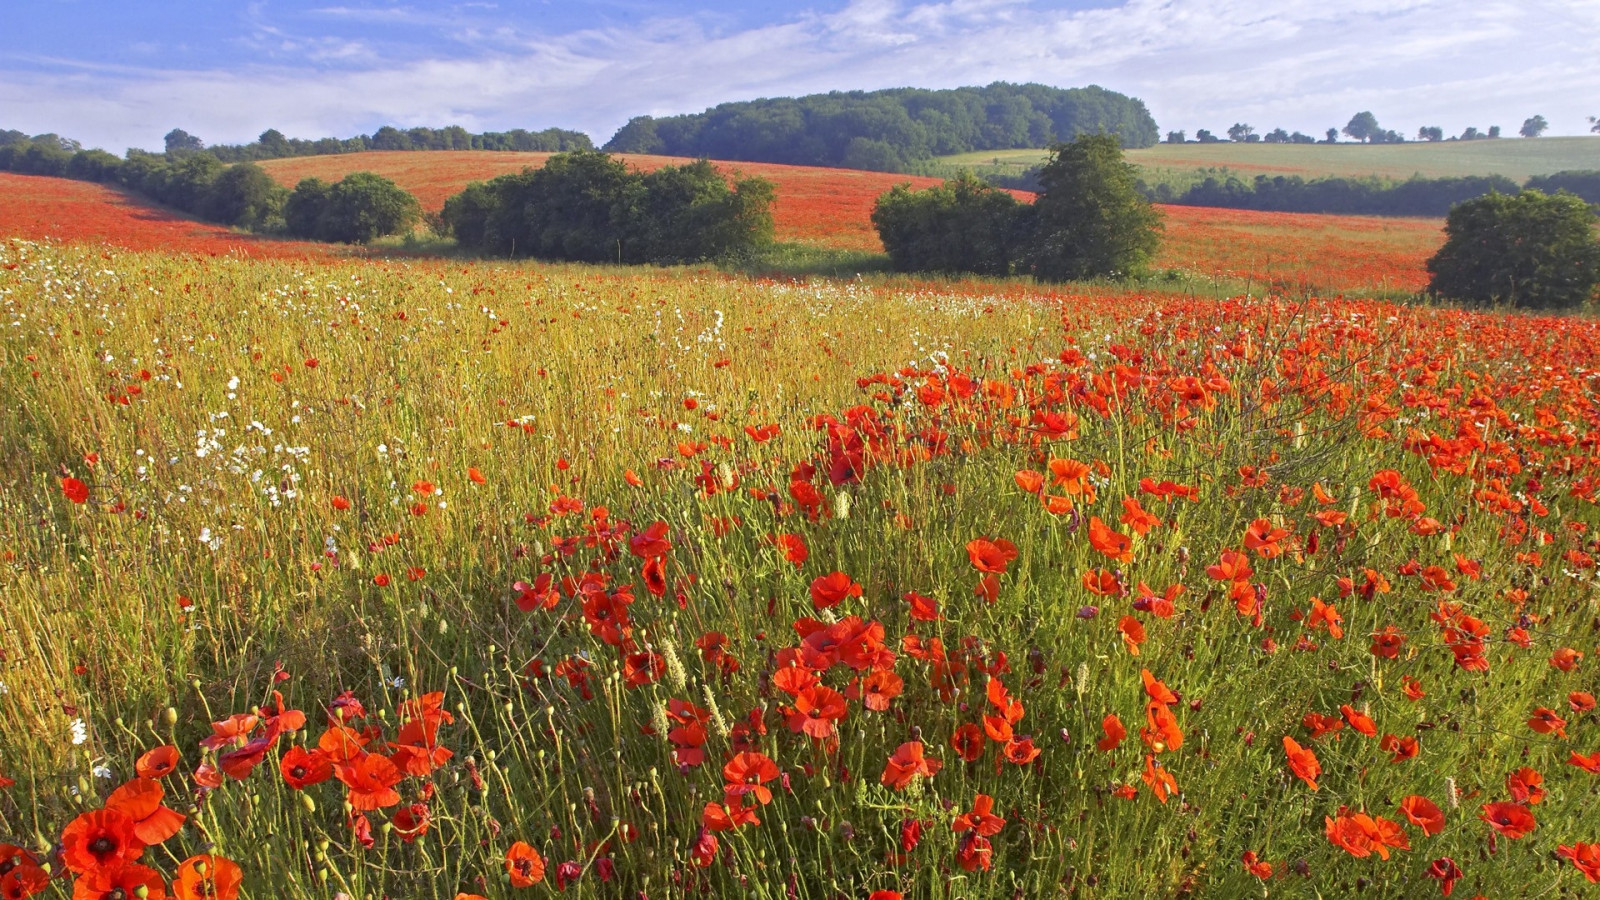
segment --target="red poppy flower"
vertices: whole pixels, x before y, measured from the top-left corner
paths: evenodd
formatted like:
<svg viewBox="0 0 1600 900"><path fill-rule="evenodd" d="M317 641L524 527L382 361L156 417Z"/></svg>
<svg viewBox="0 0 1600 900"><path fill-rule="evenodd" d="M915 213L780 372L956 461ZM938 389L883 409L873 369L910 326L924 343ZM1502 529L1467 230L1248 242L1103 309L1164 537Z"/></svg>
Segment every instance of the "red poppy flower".
<svg viewBox="0 0 1600 900"><path fill-rule="evenodd" d="M950 745L965 762L973 762L982 756L986 746L986 741L983 731L974 723L964 723L956 729L951 738Z"/></svg>
<svg viewBox="0 0 1600 900"><path fill-rule="evenodd" d="M0 876L0 897L4 900L25 900L43 892L48 888L51 880L50 874L34 863L22 863Z"/></svg>
<svg viewBox="0 0 1600 900"><path fill-rule="evenodd" d="M1263 558L1272 559L1282 554L1284 548L1279 544L1290 534L1287 529L1274 527L1269 519L1255 519L1247 528L1244 539L1246 550L1253 550Z"/></svg>
<svg viewBox="0 0 1600 900"><path fill-rule="evenodd" d="M1519 839L1537 828L1537 823L1530 811L1519 804L1508 802L1496 802L1483 805L1480 818L1490 824L1496 831L1510 839Z"/></svg>
<svg viewBox="0 0 1600 900"><path fill-rule="evenodd" d="M971 565L978 571L993 574L1004 574L1009 563L1017 558L1018 552L1014 544L1006 539L991 540L987 538L978 538L968 543L966 547Z"/></svg>
<svg viewBox="0 0 1600 900"><path fill-rule="evenodd" d="M68 500L75 504L85 504L89 498L89 490L86 484L80 480L72 477L64 477L59 480L62 493Z"/></svg>
<svg viewBox="0 0 1600 900"><path fill-rule="evenodd" d="M1243 854L1242 861L1245 871L1261 880L1271 879L1274 870L1272 865L1268 862L1262 861L1254 851L1247 851Z"/></svg>
<svg viewBox="0 0 1600 900"><path fill-rule="evenodd" d="M1386 659L1396 659L1406 640L1406 636L1391 624L1381 632L1372 634L1371 653L1375 656Z"/></svg>
<svg viewBox="0 0 1600 900"><path fill-rule="evenodd" d="M1018 765L1025 765L1031 763L1040 756L1042 751L1035 746L1031 737L1013 738L1004 746L1003 753L1008 762Z"/></svg>
<svg viewBox="0 0 1600 900"><path fill-rule="evenodd" d="M1151 754L1146 754L1146 760L1145 769L1141 776L1142 779L1160 802L1165 803L1170 795L1177 793L1178 786L1174 776Z"/></svg>
<svg viewBox="0 0 1600 900"><path fill-rule="evenodd" d="M862 585L852 580L850 576L842 572L836 571L811 581L810 595L814 608L820 611L836 606L846 598L862 596Z"/></svg>
<svg viewBox="0 0 1600 900"><path fill-rule="evenodd" d="M869 711L884 712L888 710L894 698L903 693L904 681L891 669L873 669L860 683L859 687L863 704Z"/></svg>
<svg viewBox="0 0 1600 900"><path fill-rule="evenodd" d="M1014 475L1014 481L1019 488L1029 494L1038 494L1043 487L1044 477L1041 473L1031 470L1019 470Z"/></svg>
<svg viewBox="0 0 1600 900"><path fill-rule="evenodd" d="M1391 761L1397 764L1411 759L1418 755L1420 747L1418 740L1412 736L1401 737L1391 734L1386 734L1380 741L1380 749L1391 754Z"/></svg>
<svg viewBox="0 0 1600 900"><path fill-rule="evenodd" d="M1320 762L1313 751L1298 744L1293 738L1286 735L1283 739L1283 744L1291 769L1296 776L1300 778L1314 791L1320 790L1316 780L1321 772Z"/></svg>
<svg viewBox="0 0 1600 900"><path fill-rule="evenodd" d="M140 756L135 765L136 774L145 778L161 778L174 771L180 760L179 750L171 745L164 745L153 749Z"/></svg>
<svg viewBox="0 0 1600 900"><path fill-rule="evenodd" d="M243 878L241 868L234 862L224 857L208 854L201 854L189 858L179 865L173 885L173 892L176 900L237 900Z"/></svg>
<svg viewBox="0 0 1600 900"><path fill-rule="evenodd" d="M1600 843L1590 843L1576 842L1573 846L1558 845L1556 852L1562 857L1570 860L1591 883L1600 883Z"/></svg>
<svg viewBox="0 0 1600 900"><path fill-rule="evenodd" d="M1088 528L1088 538L1092 548L1117 562L1125 564L1132 561L1131 538L1112 529L1097 516L1091 516Z"/></svg>
<svg viewBox="0 0 1600 900"><path fill-rule="evenodd" d="M987 795L979 794L975 797L971 811L957 816L952 823L952 830L956 833L973 832L980 836L990 836L1000 833L1006 821L1001 817L993 815L993 798Z"/></svg>
<svg viewBox="0 0 1600 900"><path fill-rule="evenodd" d="M725 795L723 802L707 801L702 812L702 827L711 832L722 832L736 829L744 825L760 825L760 820L755 807L743 806L738 796L730 793Z"/></svg>
<svg viewBox="0 0 1600 900"><path fill-rule="evenodd" d="M1146 632L1142 623L1135 616L1127 615L1120 619L1117 626L1126 647L1133 656L1139 656L1139 647L1146 639Z"/></svg>
<svg viewBox="0 0 1600 900"><path fill-rule="evenodd" d="M671 549L672 545L667 538L669 527L666 522L656 521L644 530L633 535L629 540L629 549L635 556L646 559L665 556Z"/></svg>
<svg viewBox="0 0 1600 900"><path fill-rule="evenodd" d="M1450 857L1443 857L1433 860L1424 876L1440 880L1442 896L1450 897L1456 881L1464 875L1458 865Z"/></svg>
<svg viewBox="0 0 1600 900"><path fill-rule="evenodd" d="M809 550L802 536L795 534L780 534L772 538L774 545L778 547L785 559L797 567L801 566L809 558Z"/></svg>
<svg viewBox="0 0 1600 900"><path fill-rule="evenodd" d="M104 809L84 813L75 818L64 830L61 837L63 861L70 871L80 874L96 870L114 870L142 856L146 845L137 837L134 821L121 811Z"/></svg>
<svg viewBox="0 0 1600 900"><path fill-rule="evenodd" d="M327 755L318 750L309 751L298 745L289 749L280 760L280 771L285 782L292 788L297 790L326 781L333 776L333 764Z"/></svg>
<svg viewBox="0 0 1600 900"><path fill-rule="evenodd" d="M391 819L393 830L406 843L411 843L428 832L431 826L431 820L426 803L413 803L396 811Z"/></svg>
<svg viewBox="0 0 1600 900"><path fill-rule="evenodd" d="M903 599L910 605L909 614L912 619L918 621L936 621L940 619L937 603L933 599L914 592L907 592Z"/></svg>
<svg viewBox="0 0 1600 900"><path fill-rule="evenodd" d="M335 772L340 781L348 787L348 800L354 809L360 811L371 811L395 805L401 800L394 786L402 780L403 774L388 757L373 753L365 753L357 760L336 766Z"/></svg>
<svg viewBox="0 0 1600 900"><path fill-rule="evenodd" d="M545 873L545 862L537 850L525 842L517 841L506 851L505 864L513 888L527 888L542 881Z"/></svg>
<svg viewBox="0 0 1600 900"><path fill-rule="evenodd" d="M1553 710L1542 706L1536 708L1532 716L1528 721L1529 727L1536 732L1542 734L1549 734L1554 733L1563 738L1567 737L1565 729L1566 721Z"/></svg>
<svg viewBox="0 0 1600 900"><path fill-rule="evenodd" d="M793 732L806 734L816 740L822 740L834 736L836 723L846 715L847 708L845 698L837 692L821 684L813 684L796 696L794 712L788 717L788 725Z"/></svg>
<svg viewBox="0 0 1600 900"><path fill-rule="evenodd" d="M924 747L920 741L910 741L900 745L887 761L879 782L892 789L899 790L908 786L917 777L931 778L943 767L940 760L924 757Z"/></svg>
<svg viewBox="0 0 1600 900"><path fill-rule="evenodd" d="M141 842L148 846L162 843L178 832L186 817L162 805L164 793L159 781L142 777L133 779L112 792L105 802L105 808L123 812L133 823L134 833Z"/></svg>
<svg viewBox="0 0 1600 900"><path fill-rule="evenodd" d="M1117 747L1126 736L1126 728L1116 714L1112 713L1105 716L1102 722L1102 726L1105 736L1097 742L1097 748L1103 752L1107 752Z"/></svg>
<svg viewBox="0 0 1600 900"><path fill-rule="evenodd" d="M1537 805L1545 798L1546 793L1542 786L1542 774L1532 768L1524 767L1507 775L1506 784L1508 792L1515 802L1530 805Z"/></svg>
<svg viewBox="0 0 1600 900"><path fill-rule="evenodd" d="M1374 721L1366 714L1356 710L1348 704L1344 704L1339 708L1345 721L1349 723L1353 729L1367 737L1377 737L1377 732Z"/></svg>
<svg viewBox="0 0 1600 900"><path fill-rule="evenodd" d="M1414 825L1418 826L1426 837L1441 833L1445 826L1445 819L1441 810L1431 800L1419 795L1409 795L1400 801L1399 808L1403 815Z"/></svg>
<svg viewBox="0 0 1600 900"><path fill-rule="evenodd" d="M769 803L772 798L771 790L763 786L765 782L778 778L781 774L779 768L770 758L759 752L742 752L735 755L723 768L723 777L727 783L727 793L736 795L751 794L762 805Z"/></svg>

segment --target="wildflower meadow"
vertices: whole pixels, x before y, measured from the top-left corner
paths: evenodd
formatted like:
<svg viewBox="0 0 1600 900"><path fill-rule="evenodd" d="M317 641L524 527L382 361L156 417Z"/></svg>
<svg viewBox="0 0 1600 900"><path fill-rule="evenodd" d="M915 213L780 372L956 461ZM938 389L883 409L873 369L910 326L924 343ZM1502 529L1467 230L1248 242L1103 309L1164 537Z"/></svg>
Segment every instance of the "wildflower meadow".
<svg viewBox="0 0 1600 900"><path fill-rule="evenodd" d="M1600 881L1600 723L1595 712L1600 475L1600 323L1271 290L1212 295L968 280L757 278L705 268L637 269L293 252L76 244L13 238L0 244L0 881L5 898L651 898L1412 897L1583 897Z"/></svg>

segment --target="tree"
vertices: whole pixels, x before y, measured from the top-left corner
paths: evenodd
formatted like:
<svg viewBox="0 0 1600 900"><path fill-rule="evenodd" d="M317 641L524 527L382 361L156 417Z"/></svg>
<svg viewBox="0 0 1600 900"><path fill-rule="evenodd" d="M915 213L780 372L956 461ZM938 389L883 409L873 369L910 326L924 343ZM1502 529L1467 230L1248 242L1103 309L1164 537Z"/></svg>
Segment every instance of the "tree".
<svg viewBox="0 0 1600 900"><path fill-rule="evenodd" d="M1483 135L1478 130L1475 126L1468 126L1460 136L1459 140L1468 141L1482 139Z"/></svg>
<svg viewBox="0 0 1600 900"><path fill-rule="evenodd" d="M1457 205L1448 215L1445 228L1446 242L1426 264L1431 277L1427 292L1439 296L1479 303L1502 303L1531 308L1573 308L1591 299L1600 280L1600 242L1596 241L1594 212L1582 199L1567 193L1546 194L1535 189L1512 194L1492 193Z"/></svg>
<svg viewBox="0 0 1600 900"><path fill-rule="evenodd" d="M175 128L164 136L165 148L168 155L180 155L197 152L204 149L204 144L199 137L194 136L179 128Z"/></svg>
<svg viewBox="0 0 1600 900"><path fill-rule="evenodd" d="M1330 127L1326 132L1326 136L1325 143L1330 144L1337 143L1339 133L1338 129Z"/></svg>
<svg viewBox="0 0 1600 900"><path fill-rule="evenodd" d="M1588 121L1591 125L1591 132L1600 134L1600 117L1594 116L1589 116Z"/></svg>
<svg viewBox="0 0 1600 900"><path fill-rule="evenodd" d="M1494 126L1490 126L1486 135L1487 139L1498 139L1501 135L1501 130L1500 126L1496 125Z"/></svg>
<svg viewBox="0 0 1600 900"><path fill-rule="evenodd" d="M269 159L285 157L294 154L292 146L286 137L276 129L268 129L260 134L257 140L260 157Z"/></svg>
<svg viewBox="0 0 1600 900"><path fill-rule="evenodd" d="M378 237L408 232L420 220L421 212L418 200L389 179L371 172L356 172L348 175L329 189L326 205L318 222L318 237L322 240L345 243L366 243Z"/></svg>
<svg viewBox="0 0 1600 900"><path fill-rule="evenodd" d="M1525 138L1538 138L1548 127L1548 121L1541 115L1536 115L1525 120L1521 127L1519 134Z"/></svg>
<svg viewBox="0 0 1600 900"><path fill-rule="evenodd" d="M1166 143L1171 144L1181 144L1186 142L1186 132L1181 129L1176 131L1168 131L1166 135Z"/></svg>
<svg viewBox="0 0 1600 900"><path fill-rule="evenodd" d="M288 192L274 181L263 169L251 163L238 163L224 170L214 181L204 204L203 215L213 221L253 230L263 230L281 216Z"/></svg>
<svg viewBox="0 0 1600 900"><path fill-rule="evenodd" d="M871 215L873 223L896 271L968 272L1001 276L1011 274L1016 255L1023 205L1010 194L982 182L967 171L940 186L915 192L906 184L898 185L878 198Z"/></svg>
<svg viewBox="0 0 1600 900"><path fill-rule="evenodd" d="M1196 133L1196 141L1202 144L1220 142L1220 140L1211 132L1207 129L1199 129Z"/></svg>
<svg viewBox="0 0 1600 900"><path fill-rule="evenodd" d="M1042 189L1032 208L1029 238L1023 255L1025 268L1037 277L1052 281L1126 275L1144 269L1159 245L1160 216L1137 190L1137 169L1125 160L1116 135L1085 135L1070 144L1056 144L1038 176Z"/></svg>
<svg viewBox="0 0 1600 900"><path fill-rule="evenodd" d="M1291 143L1291 135L1284 129L1280 127L1268 133L1263 137L1263 141L1267 143Z"/></svg>
<svg viewBox="0 0 1600 900"><path fill-rule="evenodd" d="M319 224L327 207L331 185L319 178L309 177L300 181L285 203L283 210L286 229L293 236L309 239L318 239Z"/></svg>
<svg viewBox="0 0 1600 900"><path fill-rule="evenodd" d="M446 201L440 218L462 247L482 254L615 263L682 263L743 254L770 243L773 229L770 207L773 195L770 183L758 178L741 179L730 189L726 178L704 160L683 166L666 166L647 175L629 169L623 162L597 150L583 150L553 155L543 167L472 184Z"/></svg>
<svg viewBox="0 0 1600 900"><path fill-rule="evenodd" d="M1381 133L1377 119L1370 111L1363 111L1354 115L1347 125L1343 129L1344 134L1358 141L1367 142L1374 136Z"/></svg>
<svg viewBox="0 0 1600 900"><path fill-rule="evenodd" d="M1432 142L1442 141L1444 137L1442 128L1438 126L1424 126L1418 129L1417 139Z"/></svg>
<svg viewBox="0 0 1600 900"><path fill-rule="evenodd" d="M1254 127L1244 123L1236 123L1228 129L1228 134L1231 141L1238 142L1243 142L1255 131Z"/></svg>

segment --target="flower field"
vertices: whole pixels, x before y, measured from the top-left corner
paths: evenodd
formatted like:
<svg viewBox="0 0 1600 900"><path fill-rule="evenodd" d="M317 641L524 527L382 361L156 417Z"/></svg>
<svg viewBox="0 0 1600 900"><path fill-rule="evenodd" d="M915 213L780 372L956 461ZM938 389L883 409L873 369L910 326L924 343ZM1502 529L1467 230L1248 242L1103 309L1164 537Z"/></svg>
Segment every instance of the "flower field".
<svg viewBox="0 0 1600 900"><path fill-rule="evenodd" d="M1442 221L1428 219L1277 213L1199 207L1163 206L1166 232L1156 265L1220 279L1273 285L1290 292L1416 293L1427 286L1426 261L1444 241Z"/></svg>
<svg viewBox="0 0 1600 900"><path fill-rule="evenodd" d="M1600 880L1600 723L1597 719L1600 324L1290 296L1227 300L962 283L772 282L709 272L421 260L273 259L9 241L0 245L0 605L0 890L6 897L175 898L961 898L1182 896L1581 897Z"/></svg>
<svg viewBox="0 0 1600 900"><path fill-rule="evenodd" d="M876 198L898 183L909 182L921 188L938 184L940 180L887 173L743 162L718 163L723 170L766 178L774 183L777 197L773 210L777 240L820 244L850 250L882 250L869 218ZM301 178L318 177L332 181L354 171L372 171L392 179L417 198L429 210L441 209L447 197L459 192L467 183L542 165L552 154L536 153L466 151L400 151L279 159L260 164L281 183L292 188ZM647 171L667 165L678 165L692 161L674 157L619 154L628 164Z"/></svg>
<svg viewBox="0 0 1600 900"><path fill-rule="evenodd" d="M324 257L337 250L326 245L277 239L242 233L161 210L114 189L89 182L0 172L0 236L90 244L107 244L130 250L174 249L207 256L230 255L248 257Z"/></svg>

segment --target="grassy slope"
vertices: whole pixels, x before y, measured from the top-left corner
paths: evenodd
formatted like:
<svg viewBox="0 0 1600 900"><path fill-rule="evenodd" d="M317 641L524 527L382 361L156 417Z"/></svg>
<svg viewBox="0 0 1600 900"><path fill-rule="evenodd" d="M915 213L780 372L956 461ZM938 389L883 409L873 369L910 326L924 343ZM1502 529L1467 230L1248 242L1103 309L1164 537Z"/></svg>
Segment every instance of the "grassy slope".
<svg viewBox="0 0 1600 900"><path fill-rule="evenodd" d="M1243 174L1290 174L1305 177L1375 175L1402 179L1417 175L1432 177L1502 174L1520 182L1530 176L1566 170L1600 168L1600 139L1587 137L1559 137L1531 140L1506 138L1468 142L1410 143L1395 145L1300 145L1219 143L1164 145L1129 152L1128 158L1146 170L1183 171L1222 166ZM1045 150L1028 149L971 153L940 158L942 162L962 165L1024 169L1044 159Z"/></svg>

